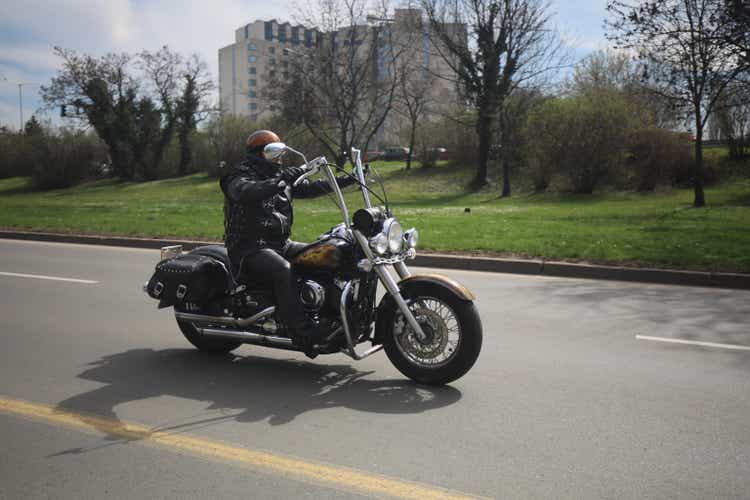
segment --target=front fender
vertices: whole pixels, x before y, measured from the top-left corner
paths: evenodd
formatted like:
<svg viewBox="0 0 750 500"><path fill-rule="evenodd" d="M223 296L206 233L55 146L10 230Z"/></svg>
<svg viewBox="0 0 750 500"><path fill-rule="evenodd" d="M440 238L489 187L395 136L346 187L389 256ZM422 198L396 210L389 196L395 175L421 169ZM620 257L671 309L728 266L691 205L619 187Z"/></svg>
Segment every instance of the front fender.
<svg viewBox="0 0 750 500"><path fill-rule="evenodd" d="M404 299L408 301L410 297L422 295L429 295L436 287L447 292L459 300L471 303L476 297L468 288L453 279L437 274L425 274L423 275L414 275L402 280L398 283L399 289ZM376 343L382 343L382 339L393 320L393 316L398 306L390 294L386 293L381 300L377 309L377 313L375 335Z"/></svg>
<svg viewBox="0 0 750 500"><path fill-rule="evenodd" d="M403 292L415 288L420 288L425 284L436 285L444 287L461 300L468 301L472 301L476 299L475 295L466 287L460 283L452 279L442 275L436 274L425 274L421 275L413 275L399 282L399 287Z"/></svg>

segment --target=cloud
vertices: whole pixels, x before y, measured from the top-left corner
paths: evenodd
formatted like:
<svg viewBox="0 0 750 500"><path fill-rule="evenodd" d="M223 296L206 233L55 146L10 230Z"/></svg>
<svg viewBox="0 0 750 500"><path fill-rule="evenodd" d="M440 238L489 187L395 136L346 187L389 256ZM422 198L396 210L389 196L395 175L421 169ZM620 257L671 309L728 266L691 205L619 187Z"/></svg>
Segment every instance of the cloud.
<svg viewBox="0 0 750 500"><path fill-rule="evenodd" d="M3 45L0 54L0 64L4 66L9 65L22 68L25 70L33 72L47 72L55 70L59 65L59 60L53 53L52 46L42 45L31 45L21 46Z"/></svg>

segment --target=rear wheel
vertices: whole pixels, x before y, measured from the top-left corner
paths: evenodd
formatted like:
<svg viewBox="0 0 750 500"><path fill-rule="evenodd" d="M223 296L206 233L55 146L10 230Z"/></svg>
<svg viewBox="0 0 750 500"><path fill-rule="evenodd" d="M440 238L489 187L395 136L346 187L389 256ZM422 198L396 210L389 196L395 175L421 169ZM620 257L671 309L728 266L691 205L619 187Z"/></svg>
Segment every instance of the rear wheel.
<svg viewBox="0 0 750 500"><path fill-rule="evenodd" d="M187 340L194 346L203 352L214 353L228 353L240 346L241 342L232 341L228 340L208 337L200 333L192 323L185 321L177 320L178 326Z"/></svg>
<svg viewBox="0 0 750 500"><path fill-rule="evenodd" d="M408 324L404 316L394 303L379 320L384 322L381 338L388 358L401 373L417 382L433 385L447 384L463 376L473 365L478 357L482 342L482 327L478 312L472 301L462 300L440 285L422 285L414 293L404 292L409 307L423 330L425 337L420 339Z"/></svg>

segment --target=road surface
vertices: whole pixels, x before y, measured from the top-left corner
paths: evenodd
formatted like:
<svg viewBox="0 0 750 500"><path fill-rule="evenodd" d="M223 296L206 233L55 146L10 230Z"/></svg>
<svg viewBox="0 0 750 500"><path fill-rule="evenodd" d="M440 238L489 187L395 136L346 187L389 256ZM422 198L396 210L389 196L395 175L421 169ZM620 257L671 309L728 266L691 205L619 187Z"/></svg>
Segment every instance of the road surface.
<svg viewBox="0 0 750 500"><path fill-rule="evenodd" d="M356 498L361 497L444 498L454 496L569 499L749 498L750 478L750 292L440 270L474 290L485 326L483 350L476 365L465 377L445 388L426 388L406 381L381 353L358 363L340 354L309 360L302 354L243 345L232 357L201 356L180 336L170 310L160 310L140 290L159 256L157 251L0 240L0 322L3 342L0 358L0 498Z"/></svg>

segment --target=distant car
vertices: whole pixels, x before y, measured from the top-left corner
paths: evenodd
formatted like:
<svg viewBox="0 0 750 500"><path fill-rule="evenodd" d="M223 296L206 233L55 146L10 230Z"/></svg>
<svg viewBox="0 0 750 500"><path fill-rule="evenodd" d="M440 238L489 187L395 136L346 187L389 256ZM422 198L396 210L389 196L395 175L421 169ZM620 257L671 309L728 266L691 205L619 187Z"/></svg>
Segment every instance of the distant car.
<svg viewBox="0 0 750 500"><path fill-rule="evenodd" d="M385 149L382 159L388 161L401 161L406 160L409 153L409 149L405 147L393 147Z"/></svg>
<svg viewBox="0 0 750 500"><path fill-rule="evenodd" d="M384 156L384 152L383 151L373 150L369 150L371 151L366 151L363 158L363 161L368 162L381 160Z"/></svg>
<svg viewBox="0 0 750 500"><path fill-rule="evenodd" d="M434 147L436 148L431 148L428 152L430 158L437 160L448 160L448 152L446 148L438 147Z"/></svg>

